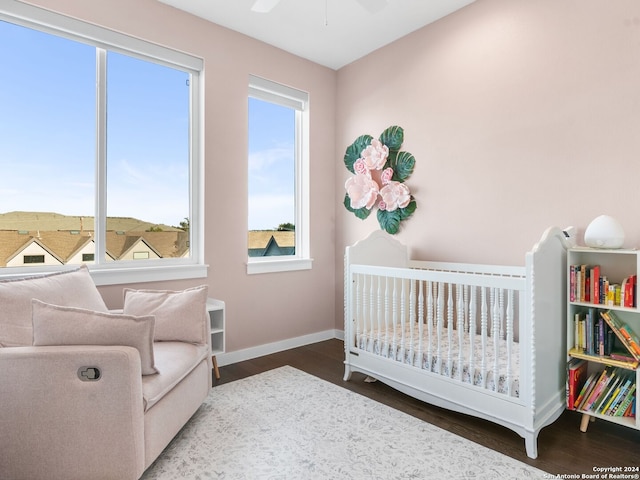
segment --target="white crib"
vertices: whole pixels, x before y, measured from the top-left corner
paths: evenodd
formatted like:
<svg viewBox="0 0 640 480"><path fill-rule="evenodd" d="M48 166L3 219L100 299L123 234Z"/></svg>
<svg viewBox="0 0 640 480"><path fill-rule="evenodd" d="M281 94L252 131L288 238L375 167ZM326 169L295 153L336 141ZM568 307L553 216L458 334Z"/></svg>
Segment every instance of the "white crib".
<svg viewBox="0 0 640 480"><path fill-rule="evenodd" d="M427 262L409 260L407 248L384 232L378 231L345 250L345 380L349 380L353 371L362 372L420 400L442 407L489 420L512 429L525 439L527 456L537 458L537 437L541 429L557 419L565 408L566 356L565 326L566 250L569 245L562 230L554 227L547 230L541 239L525 257L525 266L520 267Z"/></svg>

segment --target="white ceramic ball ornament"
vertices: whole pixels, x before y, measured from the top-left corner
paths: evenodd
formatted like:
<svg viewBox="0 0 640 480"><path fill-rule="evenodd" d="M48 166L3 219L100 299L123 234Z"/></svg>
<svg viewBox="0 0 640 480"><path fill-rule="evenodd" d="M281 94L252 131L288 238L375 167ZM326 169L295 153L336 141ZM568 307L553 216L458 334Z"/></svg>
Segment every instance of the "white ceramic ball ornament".
<svg viewBox="0 0 640 480"><path fill-rule="evenodd" d="M612 217L607 215L600 215L591 222L587 227L585 231L584 238L585 245L593 248L612 249L617 249L623 246L625 237L624 230L618 221Z"/></svg>

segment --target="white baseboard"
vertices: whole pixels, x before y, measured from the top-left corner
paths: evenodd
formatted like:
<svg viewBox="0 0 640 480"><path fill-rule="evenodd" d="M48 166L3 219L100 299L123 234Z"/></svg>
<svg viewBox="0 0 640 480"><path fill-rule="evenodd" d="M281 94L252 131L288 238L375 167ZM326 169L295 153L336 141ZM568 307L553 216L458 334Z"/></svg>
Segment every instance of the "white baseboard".
<svg viewBox="0 0 640 480"><path fill-rule="evenodd" d="M263 345L258 346L236 351L216 355L216 358L218 366L228 365L248 360L290 349L319 342L335 338L343 341L344 333L342 330L333 329L316 333Z"/></svg>

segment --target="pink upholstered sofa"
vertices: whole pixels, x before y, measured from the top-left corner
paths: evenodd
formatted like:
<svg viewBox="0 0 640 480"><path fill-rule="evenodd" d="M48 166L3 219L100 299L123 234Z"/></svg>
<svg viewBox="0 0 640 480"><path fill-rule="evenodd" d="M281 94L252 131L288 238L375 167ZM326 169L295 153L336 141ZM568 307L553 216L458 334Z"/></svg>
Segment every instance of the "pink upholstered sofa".
<svg viewBox="0 0 640 480"><path fill-rule="evenodd" d="M138 479L203 402L212 385L209 325L206 307L207 287L203 286L178 292L124 289L123 310L109 312L84 266L67 272L0 282L0 438L0 478L37 480Z"/></svg>

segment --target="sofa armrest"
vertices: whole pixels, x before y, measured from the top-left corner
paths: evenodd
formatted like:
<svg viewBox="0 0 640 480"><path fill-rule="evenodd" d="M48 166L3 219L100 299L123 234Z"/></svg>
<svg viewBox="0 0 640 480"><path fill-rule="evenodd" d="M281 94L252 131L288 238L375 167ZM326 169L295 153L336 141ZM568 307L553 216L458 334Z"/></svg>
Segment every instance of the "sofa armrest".
<svg viewBox="0 0 640 480"><path fill-rule="evenodd" d="M7 478L30 478L65 479L108 478L137 479L144 471L144 422L141 367L139 353L135 348L119 346L56 346L52 347L22 347L0 348L0 469Z"/></svg>

